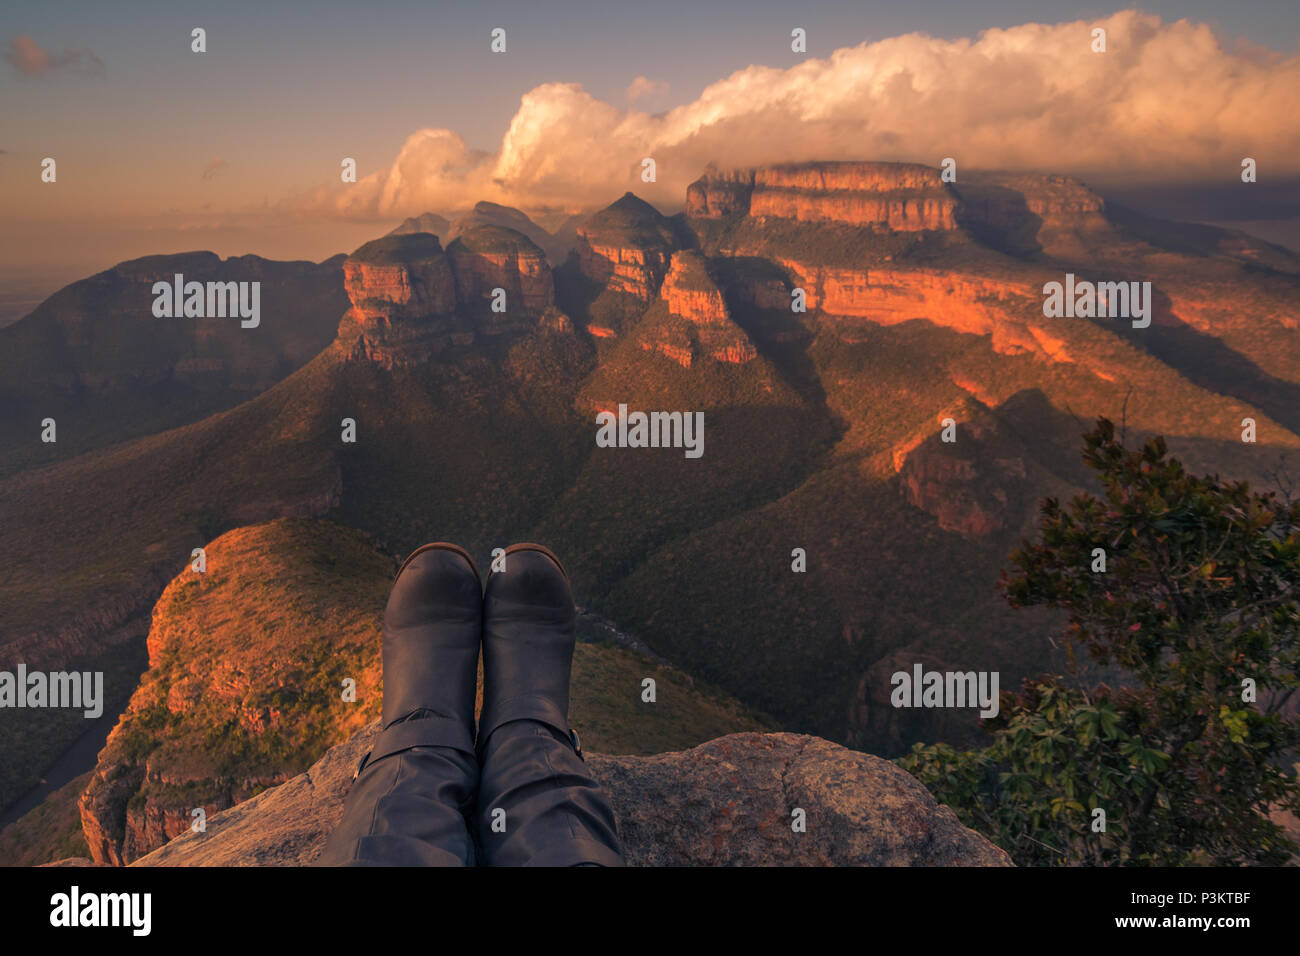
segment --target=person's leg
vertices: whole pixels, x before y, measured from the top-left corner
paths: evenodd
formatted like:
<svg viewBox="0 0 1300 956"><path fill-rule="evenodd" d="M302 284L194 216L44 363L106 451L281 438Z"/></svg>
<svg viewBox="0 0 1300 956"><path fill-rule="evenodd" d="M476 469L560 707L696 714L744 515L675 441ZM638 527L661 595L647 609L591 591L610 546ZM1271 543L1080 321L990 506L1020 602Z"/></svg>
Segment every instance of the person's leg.
<svg viewBox="0 0 1300 956"><path fill-rule="evenodd" d="M516 545L506 550L505 571L489 574L484 601L484 697L478 741L481 776L477 813L478 839L483 863L495 866L532 865L565 866L587 864L621 866L624 862L611 806L599 784L589 774L567 720L571 662L574 649L575 610L569 582L557 558L537 545Z"/></svg>
<svg viewBox="0 0 1300 956"><path fill-rule="evenodd" d="M481 636L482 598L479 577L468 555L454 546L437 542L413 552L398 572L384 615L383 658L383 726L346 799L343 815L318 862L323 865L474 865L475 852L470 823L479 777L473 742L475 689Z"/></svg>

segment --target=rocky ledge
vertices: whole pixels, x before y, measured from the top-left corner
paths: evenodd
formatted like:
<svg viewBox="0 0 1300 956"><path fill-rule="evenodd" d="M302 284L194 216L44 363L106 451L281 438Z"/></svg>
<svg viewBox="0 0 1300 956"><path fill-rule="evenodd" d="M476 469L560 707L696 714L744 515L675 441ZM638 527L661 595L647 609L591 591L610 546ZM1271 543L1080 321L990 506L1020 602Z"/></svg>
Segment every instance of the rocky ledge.
<svg viewBox="0 0 1300 956"><path fill-rule="evenodd" d="M791 734L742 733L724 736L686 751L648 756L587 755L588 765L610 794L630 865L913 865L1010 866L1007 854L965 827L914 778L887 761L813 737ZM306 772L210 818L205 833L185 833L133 865L307 865L316 860L338 818L355 766L379 728L375 723L331 750ZM794 832L790 823L796 808L805 811L806 831Z"/></svg>
<svg viewBox="0 0 1300 956"><path fill-rule="evenodd" d="M833 162L783 165L722 171L712 168L687 189L686 216L706 219L741 214L760 219L767 217L858 226L869 226L905 232L955 229L958 199L942 180L939 170L916 164L872 162Z"/></svg>

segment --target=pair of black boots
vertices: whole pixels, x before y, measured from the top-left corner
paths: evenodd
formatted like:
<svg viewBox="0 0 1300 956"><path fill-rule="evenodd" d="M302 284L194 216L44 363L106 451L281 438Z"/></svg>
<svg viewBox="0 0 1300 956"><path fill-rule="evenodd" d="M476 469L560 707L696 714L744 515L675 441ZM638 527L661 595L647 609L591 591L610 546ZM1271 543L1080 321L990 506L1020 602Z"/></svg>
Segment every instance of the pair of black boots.
<svg viewBox="0 0 1300 956"><path fill-rule="evenodd" d="M546 865L623 865L613 812L603 791L586 770L577 739L567 722L575 611L568 578L556 556L538 544L513 544L503 555L504 570L492 570L484 591L472 559L459 546L438 542L412 552L399 570L385 611L383 645L383 728L363 762L320 862L329 865ZM479 650L484 662L483 708L475 736L474 714Z"/></svg>

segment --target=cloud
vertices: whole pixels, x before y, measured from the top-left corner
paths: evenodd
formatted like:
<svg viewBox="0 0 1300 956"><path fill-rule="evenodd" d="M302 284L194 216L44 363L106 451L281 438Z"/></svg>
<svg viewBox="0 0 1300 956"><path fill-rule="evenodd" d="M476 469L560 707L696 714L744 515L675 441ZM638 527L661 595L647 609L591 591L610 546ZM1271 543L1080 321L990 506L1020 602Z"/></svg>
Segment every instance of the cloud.
<svg viewBox="0 0 1300 956"><path fill-rule="evenodd" d="M810 58L790 68L748 67L710 85L694 100L659 115L602 102L574 83L547 83L527 92L495 152L474 152L453 130L425 129L410 135L392 166L351 186L322 188L291 203L301 211L354 218L394 218L428 211L455 212L482 198L530 208L582 208L607 202L629 189L666 206L680 206L687 186L711 160L725 167L819 159L914 160L934 166L950 155L961 168L1025 169L1117 181L1183 182L1238 177L1242 156L1255 157L1263 176L1300 175L1300 111L1295 111L1295 91L1300 88L1300 59L1240 44L1226 51L1208 25L1122 10L1102 20L991 29L973 39L946 40L914 33L836 50L824 59ZM648 185L639 180L643 157L656 159L658 182ZM1091 30L1106 28L1108 53L1091 52Z"/></svg>
<svg viewBox="0 0 1300 956"><path fill-rule="evenodd" d="M636 102L643 99L652 99L661 96L667 92L669 85L666 81L660 81L652 80L644 76L637 76L625 91L628 102Z"/></svg>
<svg viewBox="0 0 1300 956"><path fill-rule="evenodd" d="M39 76L58 69L65 69L81 73L102 73L105 68L103 62L87 48L73 50L67 48L60 54L54 54L44 49L29 35L21 35L11 39L5 57L15 69L27 76Z"/></svg>
<svg viewBox="0 0 1300 956"><path fill-rule="evenodd" d="M213 178L216 174L230 165L227 161L222 158L214 158L205 165L200 175L201 180L207 181Z"/></svg>

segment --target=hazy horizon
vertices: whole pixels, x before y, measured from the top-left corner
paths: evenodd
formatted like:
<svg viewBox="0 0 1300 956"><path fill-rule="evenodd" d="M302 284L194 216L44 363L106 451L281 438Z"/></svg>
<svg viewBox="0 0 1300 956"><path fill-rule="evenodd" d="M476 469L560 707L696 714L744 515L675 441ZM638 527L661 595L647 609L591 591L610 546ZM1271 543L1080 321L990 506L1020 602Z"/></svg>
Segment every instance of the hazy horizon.
<svg viewBox="0 0 1300 956"><path fill-rule="evenodd" d="M406 217L429 211L451 216L485 199L556 217L605 205L629 189L668 213L680 210L686 187L712 161L724 166L818 159L909 161L935 166L951 154L965 170L983 167L1071 175L1150 215L1234 225L1269 241L1300 245L1300 120L1293 107L1300 80L1300 10L1264 3L1155 2L1136 10L992 0L956 5L926 0L900 9L884 4L819 3L793 11L776 4L655 5L654 10L611 10L577 1L549 6L381 3L361 22L344 3L325 3L309 18L281 8L246 17L245 4L102 7L92 4L12 3L5 29L0 107L6 117L0 152L0 323L13 319L16 306L82 276L138 256L196 250L319 261L382 234ZM1258 183L1239 182L1239 156L1259 163ZM1107 52L1092 52L1090 33L1099 24L1107 30ZM55 184L39 179L45 156L58 162ZM644 156L658 162L656 182L640 181ZM507 30L504 54L488 49L495 27ZM339 181L344 158L356 160L356 183ZM206 29L206 52L191 51L193 27ZM791 50L794 27L806 30L806 54Z"/></svg>

